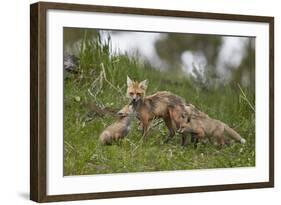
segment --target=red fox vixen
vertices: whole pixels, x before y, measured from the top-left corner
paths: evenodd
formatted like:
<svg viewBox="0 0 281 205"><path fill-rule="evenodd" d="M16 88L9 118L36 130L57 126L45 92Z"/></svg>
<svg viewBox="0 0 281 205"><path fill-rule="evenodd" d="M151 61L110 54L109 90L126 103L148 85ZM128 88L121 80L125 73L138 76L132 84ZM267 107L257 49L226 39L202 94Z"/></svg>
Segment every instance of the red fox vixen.
<svg viewBox="0 0 281 205"><path fill-rule="evenodd" d="M214 137L220 145L222 145L226 144L225 137L225 135L229 136L235 140L235 141L240 143L242 144L246 143L246 140L240 136L237 132L224 123L218 120L210 118L211 117L207 117L203 118L190 118L189 121L184 123L179 126L181 126L179 130L180 133L195 133L198 138L209 138Z"/></svg>
<svg viewBox="0 0 281 205"><path fill-rule="evenodd" d="M127 105L121 109L117 114L118 118L118 121L109 126L102 132L100 136L100 140L102 144L107 145L111 144L113 141L124 138L129 132L131 127L131 122L133 113L133 109L132 105Z"/></svg>
<svg viewBox="0 0 281 205"><path fill-rule="evenodd" d="M164 141L167 142L175 135L175 130L173 127L168 108L176 105L184 107L184 103L183 99L178 96L166 91L157 92L153 95L145 96L146 89L148 84L147 79L141 82L133 81L127 76L127 95L130 99L136 113L137 117L140 121L142 125L143 131L143 138L146 139L147 132L150 124L152 120L158 118L162 118L168 128L169 132L168 138Z"/></svg>

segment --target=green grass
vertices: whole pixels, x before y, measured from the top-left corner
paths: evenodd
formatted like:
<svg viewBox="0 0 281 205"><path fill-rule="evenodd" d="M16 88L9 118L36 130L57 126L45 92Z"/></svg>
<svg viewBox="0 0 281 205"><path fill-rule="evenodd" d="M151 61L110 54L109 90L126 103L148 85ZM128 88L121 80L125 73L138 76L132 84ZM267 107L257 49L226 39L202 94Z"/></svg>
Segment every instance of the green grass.
<svg viewBox="0 0 281 205"><path fill-rule="evenodd" d="M140 62L137 57L120 56L110 53L110 38L102 43L100 39L90 40L85 36L85 40L81 43L80 54L79 74L66 73L64 84L64 175L75 175L138 172L168 170L177 170L255 166L255 114L243 96L238 86L222 86L216 89L201 89L197 84L187 77L167 71L161 72L147 63ZM233 143L222 148L210 143L204 144L200 142L196 149L191 145L183 148L180 144L181 137L177 135L167 144L162 143L167 136L167 130L163 123L153 128L149 133L147 143L141 143L141 132L138 128L136 119L133 123L132 130L124 140L117 142L110 146L104 146L99 143L99 136L104 128L114 122L116 118L112 113L116 112L129 102L126 96L126 78L127 74L133 79L141 80L148 79L149 83L147 94L151 94L157 91L168 90L184 98L187 102L195 105L210 116L220 120L235 128L248 142L244 145ZM255 104L255 94L243 87L244 92L251 104Z"/></svg>

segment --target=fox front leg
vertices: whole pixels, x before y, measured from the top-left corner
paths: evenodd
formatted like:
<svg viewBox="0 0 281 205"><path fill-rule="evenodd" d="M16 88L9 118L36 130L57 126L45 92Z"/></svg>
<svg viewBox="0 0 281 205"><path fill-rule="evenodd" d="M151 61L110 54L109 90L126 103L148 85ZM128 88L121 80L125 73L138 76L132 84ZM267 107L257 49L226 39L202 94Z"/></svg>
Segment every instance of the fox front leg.
<svg viewBox="0 0 281 205"><path fill-rule="evenodd" d="M194 144L195 149L197 146L197 144L199 140L198 141L198 137L195 133L191 133L191 140L190 140L192 144ZM184 134L182 134L182 146L186 146L189 145L188 137Z"/></svg>
<svg viewBox="0 0 281 205"><path fill-rule="evenodd" d="M143 127L142 132L142 138L145 142L147 138L147 136L148 130L150 122L147 120L146 120L142 122L142 129Z"/></svg>
<svg viewBox="0 0 281 205"><path fill-rule="evenodd" d="M188 145L187 144L187 136L184 134L182 134L182 141L181 145L184 146Z"/></svg>
<svg viewBox="0 0 281 205"><path fill-rule="evenodd" d="M197 148L197 145L199 141L197 134L193 133L191 133L191 143L194 144L194 147Z"/></svg>

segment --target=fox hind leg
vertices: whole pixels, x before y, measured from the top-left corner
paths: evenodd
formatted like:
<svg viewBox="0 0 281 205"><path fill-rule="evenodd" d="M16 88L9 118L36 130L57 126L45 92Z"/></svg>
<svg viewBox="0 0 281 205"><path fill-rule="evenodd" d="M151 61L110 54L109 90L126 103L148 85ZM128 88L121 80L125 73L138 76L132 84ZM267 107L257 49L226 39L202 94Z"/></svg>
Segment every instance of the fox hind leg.
<svg viewBox="0 0 281 205"><path fill-rule="evenodd" d="M174 127L173 129L173 124L170 117L166 117L168 118L164 118L164 121L168 129L169 133L168 137L167 138L164 142L164 143L168 143L170 140L175 134Z"/></svg>
<svg viewBox="0 0 281 205"><path fill-rule="evenodd" d="M220 146L222 146L226 145L226 142L223 135L221 135L217 137L217 141Z"/></svg>
<svg viewBox="0 0 281 205"><path fill-rule="evenodd" d="M213 134L217 141L217 142L220 146L224 146L226 143L224 135L224 129L223 127L219 127L217 131Z"/></svg>

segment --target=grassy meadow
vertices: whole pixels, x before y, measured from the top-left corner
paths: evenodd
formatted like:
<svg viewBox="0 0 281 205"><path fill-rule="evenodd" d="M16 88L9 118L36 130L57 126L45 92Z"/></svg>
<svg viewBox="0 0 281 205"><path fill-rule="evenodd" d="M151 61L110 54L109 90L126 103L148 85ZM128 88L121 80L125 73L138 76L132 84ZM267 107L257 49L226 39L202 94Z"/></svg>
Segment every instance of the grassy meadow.
<svg viewBox="0 0 281 205"><path fill-rule="evenodd" d="M100 38L90 40L85 37L80 46L78 73L65 72L64 87L64 175L87 175L113 173L144 172L168 170L177 170L255 166L255 115L254 108L255 96L253 92L236 84L221 86L215 89L208 89L201 86L192 79L184 76L180 73L174 73L170 71L160 71L154 68L148 63L142 62L136 57L128 57L128 55L114 55L110 50L110 38L105 42L101 42ZM184 98L187 103L192 103L210 116L226 123L247 140L245 145L234 143L222 148L211 143L199 143L196 149L191 145L182 148L180 135L176 135L169 143L163 144L168 132L163 122L155 121L158 125L153 127L149 132L147 142L142 143L140 130L136 119L134 119L131 131L125 139L110 146L102 146L99 141L99 136L103 129L116 120L115 113L128 103L126 96L126 75L133 79L141 81L145 79L149 80L147 95L152 94L158 91L168 90Z"/></svg>

